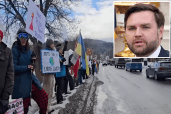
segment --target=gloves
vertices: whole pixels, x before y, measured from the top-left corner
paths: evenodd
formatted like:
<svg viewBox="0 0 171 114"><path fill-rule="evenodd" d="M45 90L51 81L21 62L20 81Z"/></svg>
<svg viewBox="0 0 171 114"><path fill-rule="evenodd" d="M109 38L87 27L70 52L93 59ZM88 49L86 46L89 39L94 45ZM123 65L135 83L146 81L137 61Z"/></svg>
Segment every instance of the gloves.
<svg viewBox="0 0 171 114"><path fill-rule="evenodd" d="M63 57L62 62L65 62L67 60L64 58Z"/></svg>
<svg viewBox="0 0 171 114"><path fill-rule="evenodd" d="M0 98L0 114L4 114L9 108L8 106L9 104L9 100L1 100Z"/></svg>

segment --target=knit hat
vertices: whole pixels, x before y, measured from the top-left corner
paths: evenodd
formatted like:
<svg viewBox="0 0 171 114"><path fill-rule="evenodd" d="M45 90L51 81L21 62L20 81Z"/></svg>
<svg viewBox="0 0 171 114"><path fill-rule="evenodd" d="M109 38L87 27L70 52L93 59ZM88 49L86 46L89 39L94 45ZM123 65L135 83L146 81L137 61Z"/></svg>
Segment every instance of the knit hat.
<svg viewBox="0 0 171 114"><path fill-rule="evenodd" d="M61 44L57 44L56 49L58 52L61 48L62 50L62 45Z"/></svg>
<svg viewBox="0 0 171 114"><path fill-rule="evenodd" d="M50 48L50 45L55 43L54 42L52 39L47 39L46 43L46 47Z"/></svg>
<svg viewBox="0 0 171 114"><path fill-rule="evenodd" d="M20 39L22 37L26 38L28 41L30 37L30 34L25 30L25 28L21 28L17 31L17 38L19 38ZM23 34L22 33L26 33L27 35ZM20 34L20 37L18 36ZM20 34L21 33L21 34Z"/></svg>
<svg viewBox="0 0 171 114"><path fill-rule="evenodd" d="M0 23L0 33L1 41L3 39L3 35L4 29L3 25Z"/></svg>

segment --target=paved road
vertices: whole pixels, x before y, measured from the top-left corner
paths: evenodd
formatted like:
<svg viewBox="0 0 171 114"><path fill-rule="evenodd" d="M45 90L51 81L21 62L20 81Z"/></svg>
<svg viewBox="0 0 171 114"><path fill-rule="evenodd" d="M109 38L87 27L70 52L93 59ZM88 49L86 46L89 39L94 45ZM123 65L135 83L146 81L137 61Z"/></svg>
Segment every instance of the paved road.
<svg viewBox="0 0 171 114"><path fill-rule="evenodd" d="M98 87L97 94L98 94L97 99L98 105L97 103L96 113L99 114L171 114L171 80L169 79L168 79L164 81L157 81L151 78L152 79L147 79L145 73L145 67L142 72L141 74L138 70L137 72L133 72L125 71L125 69L118 69L113 66L102 67L101 65L100 71L97 76L104 84Z"/></svg>

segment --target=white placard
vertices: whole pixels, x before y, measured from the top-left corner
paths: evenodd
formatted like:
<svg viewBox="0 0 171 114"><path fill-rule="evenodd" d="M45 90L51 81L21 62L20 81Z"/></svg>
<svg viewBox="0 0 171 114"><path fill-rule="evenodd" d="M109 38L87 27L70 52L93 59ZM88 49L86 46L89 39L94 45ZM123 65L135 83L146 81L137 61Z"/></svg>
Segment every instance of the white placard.
<svg viewBox="0 0 171 114"><path fill-rule="evenodd" d="M62 64L64 65L68 65L69 63L69 52L68 51L64 51L64 58L67 60Z"/></svg>
<svg viewBox="0 0 171 114"><path fill-rule="evenodd" d="M78 59L79 55L75 52L73 52L73 55L71 59L71 62L75 65Z"/></svg>
<svg viewBox="0 0 171 114"><path fill-rule="evenodd" d="M59 53L56 51L45 50L41 50L41 63L42 73L55 73L60 72L60 68L59 57Z"/></svg>
<svg viewBox="0 0 171 114"><path fill-rule="evenodd" d="M24 110L23 105L23 100L21 97L20 99L16 99L10 102L9 103L9 110L4 114L24 114L24 112L23 108Z"/></svg>
<svg viewBox="0 0 171 114"><path fill-rule="evenodd" d="M36 38L43 43L45 42L45 37L44 39L45 35L44 37L45 31L45 17L44 15L40 10L34 3L32 0L29 0L29 4L27 16L26 31Z"/></svg>

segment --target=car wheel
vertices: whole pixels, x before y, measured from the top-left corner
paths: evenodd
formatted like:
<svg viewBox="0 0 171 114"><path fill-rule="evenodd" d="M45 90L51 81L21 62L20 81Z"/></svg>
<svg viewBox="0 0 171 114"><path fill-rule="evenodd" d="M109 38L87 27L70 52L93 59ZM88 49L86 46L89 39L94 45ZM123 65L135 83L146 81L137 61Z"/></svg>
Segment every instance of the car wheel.
<svg viewBox="0 0 171 114"><path fill-rule="evenodd" d="M159 80L159 76L158 78L156 71L154 74L154 76L155 80Z"/></svg>
<svg viewBox="0 0 171 114"><path fill-rule="evenodd" d="M127 72L127 69L126 70Z"/></svg>
<svg viewBox="0 0 171 114"><path fill-rule="evenodd" d="M130 71L131 72L132 72L131 68Z"/></svg>
<svg viewBox="0 0 171 114"><path fill-rule="evenodd" d="M142 72L142 69L139 71Z"/></svg>
<svg viewBox="0 0 171 114"><path fill-rule="evenodd" d="M148 71L146 69L146 78L149 78Z"/></svg>

